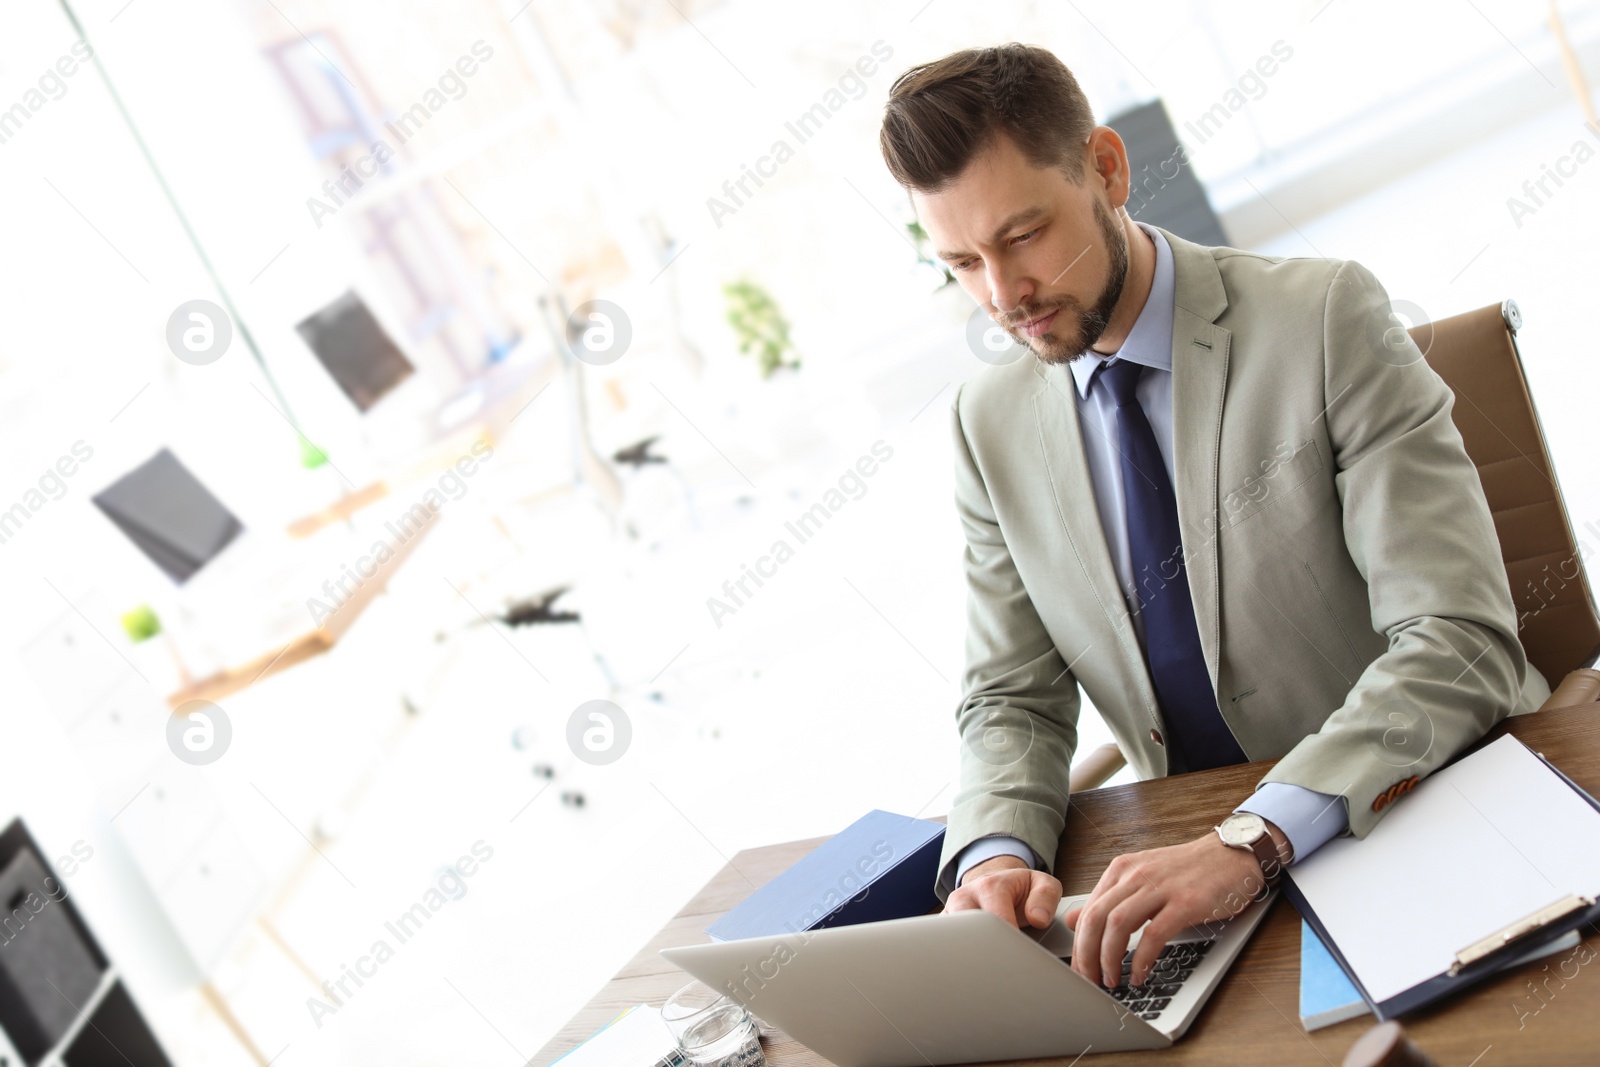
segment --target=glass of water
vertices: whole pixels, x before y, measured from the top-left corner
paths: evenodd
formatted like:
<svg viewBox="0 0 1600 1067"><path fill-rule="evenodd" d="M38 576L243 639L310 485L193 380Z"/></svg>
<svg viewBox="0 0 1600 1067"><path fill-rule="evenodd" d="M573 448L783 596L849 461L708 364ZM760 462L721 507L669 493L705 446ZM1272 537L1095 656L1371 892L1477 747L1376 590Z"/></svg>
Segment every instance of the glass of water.
<svg viewBox="0 0 1600 1067"><path fill-rule="evenodd" d="M667 1001L662 1010L662 1018L678 1041L689 1067L766 1067L766 1060L760 1045L758 1028L754 1020L742 1005L696 980L683 987Z"/></svg>

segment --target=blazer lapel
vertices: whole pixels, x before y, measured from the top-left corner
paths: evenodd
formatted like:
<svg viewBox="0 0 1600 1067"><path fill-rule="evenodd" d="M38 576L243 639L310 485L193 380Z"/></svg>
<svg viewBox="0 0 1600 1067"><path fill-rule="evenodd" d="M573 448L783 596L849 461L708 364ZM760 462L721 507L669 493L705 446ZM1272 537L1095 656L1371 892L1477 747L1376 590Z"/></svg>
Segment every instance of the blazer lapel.
<svg viewBox="0 0 1600 1067"><path fill-rule="evenodd" d="M1036 363L1035 368L1043 382L1033 397L1044 460L1068 543L1106 618L1123 661L1123 674L1134 681L1140 702L1153 717L1156 705L1155 696L1100 522L1093 486L1082 444L1074 380L1063 366L1050 367Z"/></svg>
<svg viewBox="0 0 1600 1067"><path fill-rule="evenodd" d="M1172 347L1175 492L1184 545L1187 574L1205 659L1215 686L1220 654L1220 601L1217 551L1219 452L1231 333L1214 322L1228 304L1219 271L1209 250L1166 233L1173 252L1175 276L1175 308Z"/></svg>

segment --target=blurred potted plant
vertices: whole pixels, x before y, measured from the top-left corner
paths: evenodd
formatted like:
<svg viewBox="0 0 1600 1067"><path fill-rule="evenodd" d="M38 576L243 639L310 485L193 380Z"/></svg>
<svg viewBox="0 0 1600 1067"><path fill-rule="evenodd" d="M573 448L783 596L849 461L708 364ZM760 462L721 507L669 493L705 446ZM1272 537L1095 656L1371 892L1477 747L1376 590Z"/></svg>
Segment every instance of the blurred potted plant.
<svg viewBox="0 0 1600 1067"><path fill-rule="evenodd" d="M929 236L919 220L913 219L905 224L906 229L911 238L917 253L917 263L931 279L939 279L934 287L936 291L955 282L952 272L932 254Z"/></svg>
<svg viewBox="0 0 1600 1067"><path fill-rule="evenodd" d="M140 604L121 615L119 620L123 631L134 647L128 652L138 664L136 669L159 691L189 684L192 678L181 657L172 631L167 628L154 608L148 604Z"/></svg>
<svg viewBox="0 0 1600 1067"><path fill-rule="evenodd" d="M914 218L903 225L917 253L915 268L920 281L924 279L930 290L930 295L939 315L950 323L965 323L974 311L975 303L955 278L953 272L933 254L930 237L920 221Z"/></svg>
<svg viewBox="0 0 1600 1067"><path fill-rule="evenodd" d="M800 361L790 335L790 325L767 290L747 277L724 285L723 290L728 301L727 320L735 333L739 350L742 354L755 356L763 378L770 378L781 369L799 369Z"/></svg>
<svg viewBox="0 0 1600 1067"><path fill-rule="evenodd" d="M321 467L329 461L327 455L307 438L297 432L301 464L304 469L313 470Z"/></svg>
<svg viewBox="0 0 1600 1067"><path fill-rule="evenodd" d="M149 605L142 604L123 614L120 619L124 631L131 640L137 644L161 633L162 629L159 617Z"/></svg>

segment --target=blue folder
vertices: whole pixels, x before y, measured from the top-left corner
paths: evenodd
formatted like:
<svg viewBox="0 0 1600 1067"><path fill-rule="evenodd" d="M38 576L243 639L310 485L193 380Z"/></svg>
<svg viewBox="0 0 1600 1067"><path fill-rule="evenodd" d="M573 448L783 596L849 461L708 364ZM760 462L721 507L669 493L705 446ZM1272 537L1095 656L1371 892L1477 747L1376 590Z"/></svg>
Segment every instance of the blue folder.
<svg viewBox="0 0 1600 1067"><path fill-rule="evenodd" d="M1299 1012L1304 1029L1310 1031L1367 1014L1370 1010L1360 991L1349 978L1309 924L1302 920L1300 998ZM1538 945L1503 962L1502 969L1509 969L1530 961L1573 949L1581 943L1579 932L1575 930L1546 944Z"/></svg>
<svg viewBox="0 0 1600 1067"><path fill-rule="evenodd" d="M838 833L748 897L705 930L714 940L725 941L785 934L927 914L940 906L934 890L945 826L875 809Z"/></svg>
<svg viewBox="0 0 1600 1067"><path fill-rule="evenodd" d="M1302 920L1301 940L1299 1014L1304 1028L1309 1031L1367 1014L1370 1009L1357 988L1319 938L1309 923Z"/></svg>

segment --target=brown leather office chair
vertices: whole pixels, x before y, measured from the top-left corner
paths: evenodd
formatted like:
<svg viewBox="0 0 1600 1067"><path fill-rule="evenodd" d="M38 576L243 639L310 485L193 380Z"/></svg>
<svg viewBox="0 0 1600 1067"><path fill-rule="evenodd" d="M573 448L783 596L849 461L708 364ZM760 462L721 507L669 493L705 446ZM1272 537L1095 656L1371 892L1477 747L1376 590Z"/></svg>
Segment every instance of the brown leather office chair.
<svg viewBox="0 0 1600 1067"><path fill-rule="evenodd" d="M1552 695L1539 710L1600 702L1600 671L1586 669L1600 653L1600 621L1523 370L1515 335L1523 320L1515 302L1510 300L1409 330L1428 363L1455 392L1453 419L1479 475L1493 517L1518 618L1518 634L1528 658L1552 686ZM1106 744L1084 755L1070 771L1070 791L1099 787L1127 762L1115 744Z"/></svg>
<svg viewBox="0 0 1600 1067"><path fill-rule="evenodd" d="M1409 330L1429 364L1455 392L1453 419L1479 475L1494 520L1518 618L1518 634L1528 658L1553 688L1545 708L1592 702L1600 695L1600 675L1590 670L1568 677L1593 663L1600 650L1600 620L1523 370L1515 335L1523 320L1515 302L1506 301Z"/></svg>

